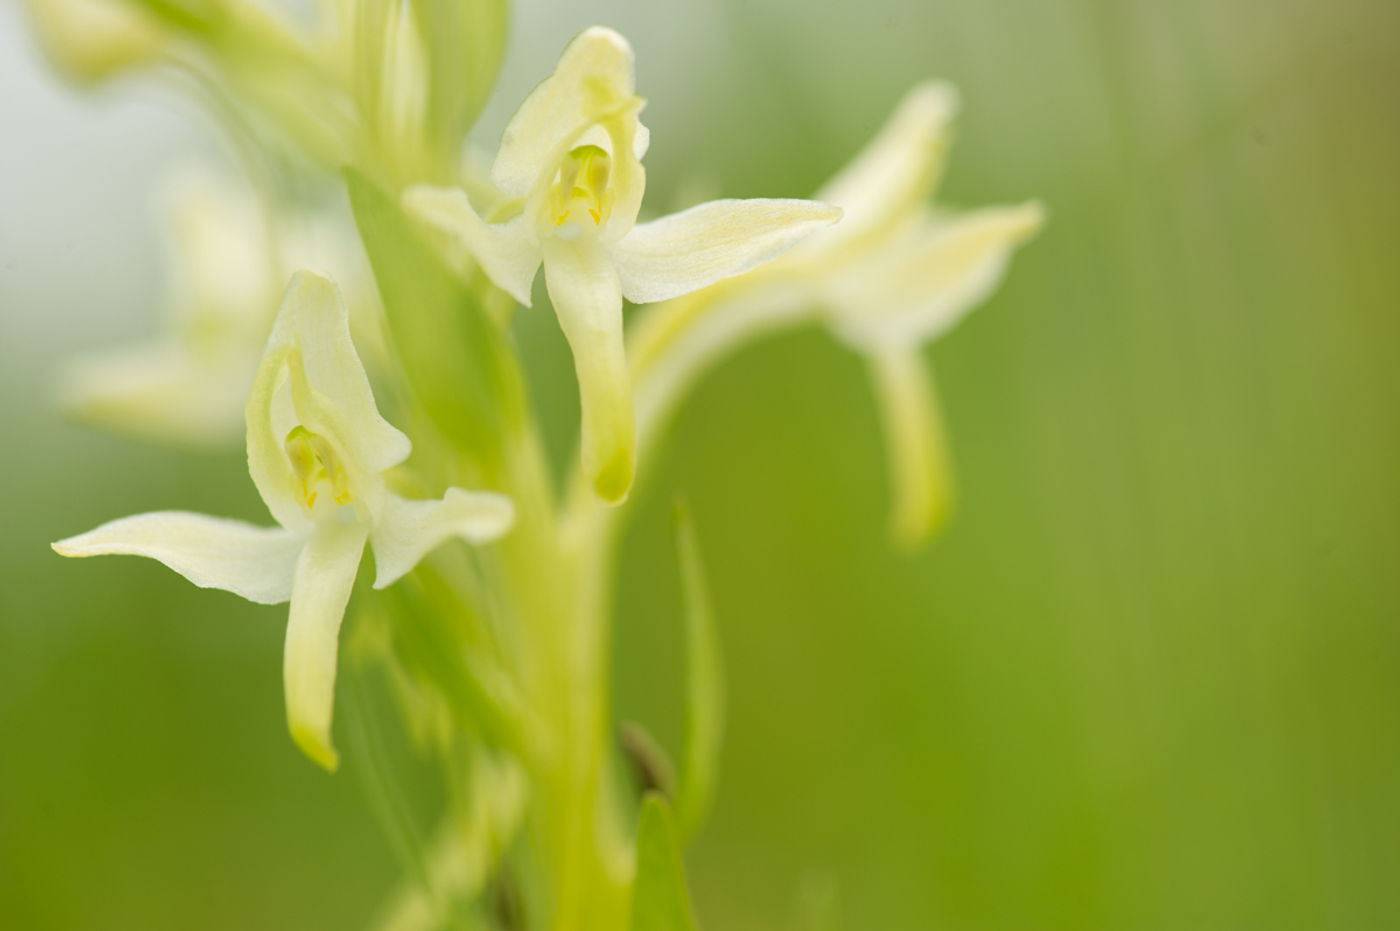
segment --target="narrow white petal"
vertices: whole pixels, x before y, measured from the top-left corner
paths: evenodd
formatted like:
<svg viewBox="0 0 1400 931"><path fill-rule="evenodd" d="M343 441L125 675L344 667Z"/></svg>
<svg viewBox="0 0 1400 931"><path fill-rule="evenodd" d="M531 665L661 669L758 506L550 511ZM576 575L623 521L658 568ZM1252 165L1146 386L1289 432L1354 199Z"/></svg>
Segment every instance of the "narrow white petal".
<svg viewBox="0 0 1400 931"><path fill-rule="evenodd" d="M154 558L200 587L226 590L256 603L273 604L287 601L292 595L294 569L305 539L284 528L264 528L238 521L179 511L167 511L143 514L115 520L86 533L54 543L52 548L63 556L132 555Z"/></svg>
<svg viewBox="0 0 1400 931"><path fill-rule="evenodd" d="M486 543L499 538L509 530L514 520L514 507L509 497L493 492L474 492L450 487L442 500L409 500L391 494L371 538L377 566L375 589L385 588L413 569L424 556L447 540L455 537L474 544Z"/></svg>
<svg viewBox="0 0 1400 931"><path fill-rule="evenodd" d="M488 224L475 212L465 192L459 189L418 185L408 189L403 196L404 208L419 219L451 236L469 253L495 285L526 307L531 305L531 286L541 261L539 247L529 239L525 217L521 216L502 224Z"/></svg>
<svg viewBox="0 0 1400 931"><path fill-rule="evenodd" d="M911 548L927 540L945 521L951 509L953 494L952 474L940 412L932 381L916 347L887 347L870 358L871 374L885 435L892 495L890 528L896 543Z"/></svg>
<svg viewBox="0 0 1400 931"><path fill-rule="evenodd" d="M927 200L939 180L949 142L949 130L958 107L957 93L949 84L929 82L916 86L903 99L874 140L816 194L816 199L841 207L847 212L835 236L845 243L893 223Z"/></svg>
<svg viewBox="0 0 1400 931"><path fill-rule="evenodd" d="M77 360L64 367L58 401L68 413L86 422L153 440L204 446L234 445L242 436L244 407L257 363L256 352L201 355L174 341L118 350Z"/></svg>
<svg viewBox="0 0 1400 931"><path fill-rule="evenodd" d="M605 111L612 109L634 94L634 55L625 38L609 28L591 27L575 38L564 50L553 74L534 89L521 105L506 128L491 174L496 185L512 196L527 197L539 183L541 175L561 156L560 147Z"/></svg>
<svg viewBox="0 0 1400 931"><path fill-rule="evenodd" d="M366 541L365 527L358 525L337 525L323 528L309 540L296 565L284 654L284 682L289 729L294 740L307 756L328 770L335 770L339 760L331 739L331 730L338 651L338 635Z"/></svg>
<svg viewBox="0 0 1400 931"><path fill-rule="evenodd" d="M925 342L943 335L993 292L1004 275L1012 250L1036 233L1044 221L1043 207L1033 202L1018 207L981 209L946 220L926 220L912 225L908 232L848 271L831 279L828 297L834 315L833 325L839 334L855 345Z"/></svg>
<svg viewBox="0 0 1400 931"><path fill-rule="evenodd" d="M612 247L624 295L635 303L650 303L676 297L744 272L779 256L807 235L840 219L842 211L824 203L792 199L715 200L637 227Z"/></svg>
<svg viewBox="0 0 1400 931"><path fill-rule="evenodd" d="M581 449L583 468L601 497L612 502L623 500L630 488L635 466L635 427L630 382L623 345L622 298L618 276L603 244L589 236L568 242L552 238L545 243L544 264L548 290L563 331L572 349L579 388L581 412Z"/></svg>

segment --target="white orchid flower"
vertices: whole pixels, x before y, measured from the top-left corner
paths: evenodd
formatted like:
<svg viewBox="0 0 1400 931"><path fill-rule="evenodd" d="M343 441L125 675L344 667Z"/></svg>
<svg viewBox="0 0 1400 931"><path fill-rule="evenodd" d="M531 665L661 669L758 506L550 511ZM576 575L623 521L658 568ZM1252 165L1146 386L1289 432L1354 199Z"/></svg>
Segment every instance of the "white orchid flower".
<svg viewBox="0 0 1400 931"><path fill-rule="evenodd" d="M338 764L330 734L339 629L366 543L373 547L377 571L374 588L384 588L411 570L429 551L453 537L480 544L503 536L513 521L513 505L504 495L450 488L441 501L407 500L390 491L383 473L404 461L411 451L409 439L379 416L367 376L351 339L346 305L334 283L306 271L293 277L269 339L246 408L248 463L256 487L279 526L269 528L187 512L156 512L116 520L87 533L53 544L59 554L76 557L127 553L156 559L201 587L223 589L264 605L291 601L284 660L287 715L292 736L307 755L330 770Z"/></svg>
<svg viewBox="0 0 1400 931"><path fill-rule="evenodd" d="M506 201L484 219L462 191L418 186L405 192L405 204L415 215L457 238L497 286L528 307L533 279L543 263L548 292L574 356L582 409L581 448L584 468L599 495L610 502L625 498L635 467L635 431L630 382L623 347L622 302L651 303L685 294L773 259L814 230L838 220L841 211L824 204L800 200L723 200L706 203L650 223L636 224L646 181L641 161L650 137L638 117L644 101L635 94L633 52L624 38L611 30L595 26L582 33L565 49L554 72L526 98L506 128L491 174Z"/></svg>
<svg viewBox="0 0 1400 931"><path fill-rule="evenodd" d="M1012 252L1043 224L1043 210L1037 202L954 214L928 205L941 176L958 101L954 89L942 83L926 83L913 88L875 139L815 195L845 211L836 229L803 242L760 271L687 302L676 302L640 321L628 349L640 369L638 407L644 435L650 437L700 373L746 341L817 319L867 359L885 430L894 496L891 527L898 542L911 545L927 538L943 520L951 503L951 476L933 384L921 353L923 344L941 336L990 295L1002 279Z"/></svg>
<svg viewBox="0 0 1400 931"><path fill-rule="evenodd" d="M204 166L192 166L182 170L165 192L170 263L170 312L165 332L150 341L82 356L65 364L58 390L60 406L80 420L151 440L197 446L220 446L238 441L243 432L244 407L276 310L281 287L293 269L310 268L338 280L351 296L355 323L364 323L374 315L357 311L375 293L357 243L347 243L342 230L323 215L268 211L251 190ZM355 331L362 344L371 333Z"/></svg>
<svg viewBox="0 0 1400 931"><path fill-rule="evenodd" d="M1044 210L1038 202L952 214L932 208L928 202L940 180L957 106L956 92L944 83L925 83L909 93L876 138L816 195L846 210L842 225L830 235L804 244L788 258L808 268L803 277L833 332L867 358L884 424L895 498L892 525L895 538L909 545L925 538L942 522L950 503L951 487L934 387L921 354L922 345L946 333L993 292L1003 279L1012 251L1036 233L1044 222Z"/></svg>
<svg viewBox="0 0 1400 931"><path fill-rule="evenodd" d="M251 193L206 168L183 170L165 192L171 284L170 314L166 333L146 343L103 351L67 363L60 384L60 404L71 414L86 421L150 439L196 445L218 445L235 440L241 430L244 406L277 303L278 271L269 218Z"/></svg>

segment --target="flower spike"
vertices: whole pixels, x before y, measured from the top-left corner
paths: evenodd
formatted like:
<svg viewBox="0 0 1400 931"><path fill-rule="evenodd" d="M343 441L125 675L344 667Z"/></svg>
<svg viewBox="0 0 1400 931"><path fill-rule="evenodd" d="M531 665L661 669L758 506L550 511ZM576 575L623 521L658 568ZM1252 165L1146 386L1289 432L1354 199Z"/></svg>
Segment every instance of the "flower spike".
<svg viewBox="0 0 1400 931"><path fill-rule="evenodd" d="M388 586L413 568L431 550L453 537L482 544L506 534L514 519L512 503L503 495L449 488L441 501L403 500L388 488L383 473L408 458L410 440L380 416L364 369L350 337L348 311L338 289L330 280L302 271L292 279L263 356L246 409L249 470L261 496L280 526L271 528L184 512L159 512L120 519L52 546L62 555L76 557L113 554L138 555L156 559L200 586L227 590L260 604L291 602L283 663L289 732L306 755L330 771L339 764L331 733L339 629L367 542L374 551L378 568L377 588Z"/></svg>
<svg viewBox="0 0 1400 931"><path fill-rule="evenodd" d="M642 162L650 136L638 118L644 102L635 94L634 53L624 38L610 29L595 26L578 35L564 51L553 74L528 95L505 130L491 176L510 208L505 215L485 220L461 190L418 186L405 192L404 205L422 221L447 232L466 248L496 285L529 307L532 281L542 263L554 309L574 356L582 409L581 452L584 468L599 496L612 503L626 498L635 470L635 428L631 384L623 347L622 298L645 304L681 295L749 270L781 254L809 234L840 219L841 210L819 202L799 200L715 201L651 223L636 224L645 186Z"/></svg>

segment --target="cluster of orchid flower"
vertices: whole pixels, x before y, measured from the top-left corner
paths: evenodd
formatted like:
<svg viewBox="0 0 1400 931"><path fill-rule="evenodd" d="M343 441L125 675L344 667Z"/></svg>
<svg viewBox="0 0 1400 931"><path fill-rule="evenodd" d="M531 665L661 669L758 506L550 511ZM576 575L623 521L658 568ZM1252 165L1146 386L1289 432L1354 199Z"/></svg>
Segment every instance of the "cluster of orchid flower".
<svg viewBox="0 0 1400 931"><path fill-rule="evenodd" d="M290 603L284 663L287 720L298 747L329 770L339 763L332 732L341 626L354 592L367 646L396 681L405 715L473 799L446 813L439 841L385 918L385 927L432 927L454 913L470 928L692 927L671 834L691 834L707 801L721 725L718 664L688 529L680 539L693 649L686 757L668 802L619 799L606 674L608 596L617 531L637 469L695 379L751 339L817 321L867 359L889 446L894 535L907 544L929 537L947 513L949 470L923 348L994 290L1012 251L1042 224L1038 204L948 214L928 204L942 168L957 97L945 84L915 87L870 146L811 199L718 200L641 223L647 142L630 45L613 30L594 27L578 36L509 122L487 177L461 158L464 135L488 93L500 57L504 10L496 0L336 0L312 33L244 0L29 0L40 38L67 74L91 82L150 65L214 88L249 150L288 147L350 197L355 226L193 184L177 203L178 327L158 345L76 364L66 386L70 408L88 420L164 439L219 441L241 420L251 476L276 527L168 510L119 519L53 545L64 556L131 554L157 559L199 586L223 589L262 604ZM578 471L560 499L545 466L508 325L516 304L528 307L538 269L574 358L581 412ZM413 429L416 444L381 415L357 341L396 413ZM373 551L373 588L355 587L366 547ZM624 329L624 300L651 306Z"/></svg>

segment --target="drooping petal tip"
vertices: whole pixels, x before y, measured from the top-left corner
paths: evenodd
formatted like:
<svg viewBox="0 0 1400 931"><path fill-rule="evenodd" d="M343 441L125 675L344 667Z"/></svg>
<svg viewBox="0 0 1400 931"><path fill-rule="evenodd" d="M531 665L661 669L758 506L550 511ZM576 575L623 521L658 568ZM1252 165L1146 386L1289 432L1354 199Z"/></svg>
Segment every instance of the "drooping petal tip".
<svg viewBox="0 0 1400 931"><path fill-rule="evenodd" d="M890 532L893 543L904 552L915 552L944 527L952 513L955 497L953 473L936 390L917 347L888 347L870 358L873 385L884 432L891 490Z"/></svg>
<svg viewBox="0 0 1400 931"><path fill-rule="evenodd" d="M333 747L331 733L338 655L339 633L366 539L366 529L356 526L323 528L310 540L297 561L284 652L284 683L288 728L294 740L307 756L329 771L335 771L339 758Z"/></svg>
<svg viewBox="0 0 1400 931"><path fill-rule="evenodd" d="M294 741L303 754L330 773L336 772L339 765L339 754L320 733L313 728L296 722L289 721L289 730Z"/></svg>

